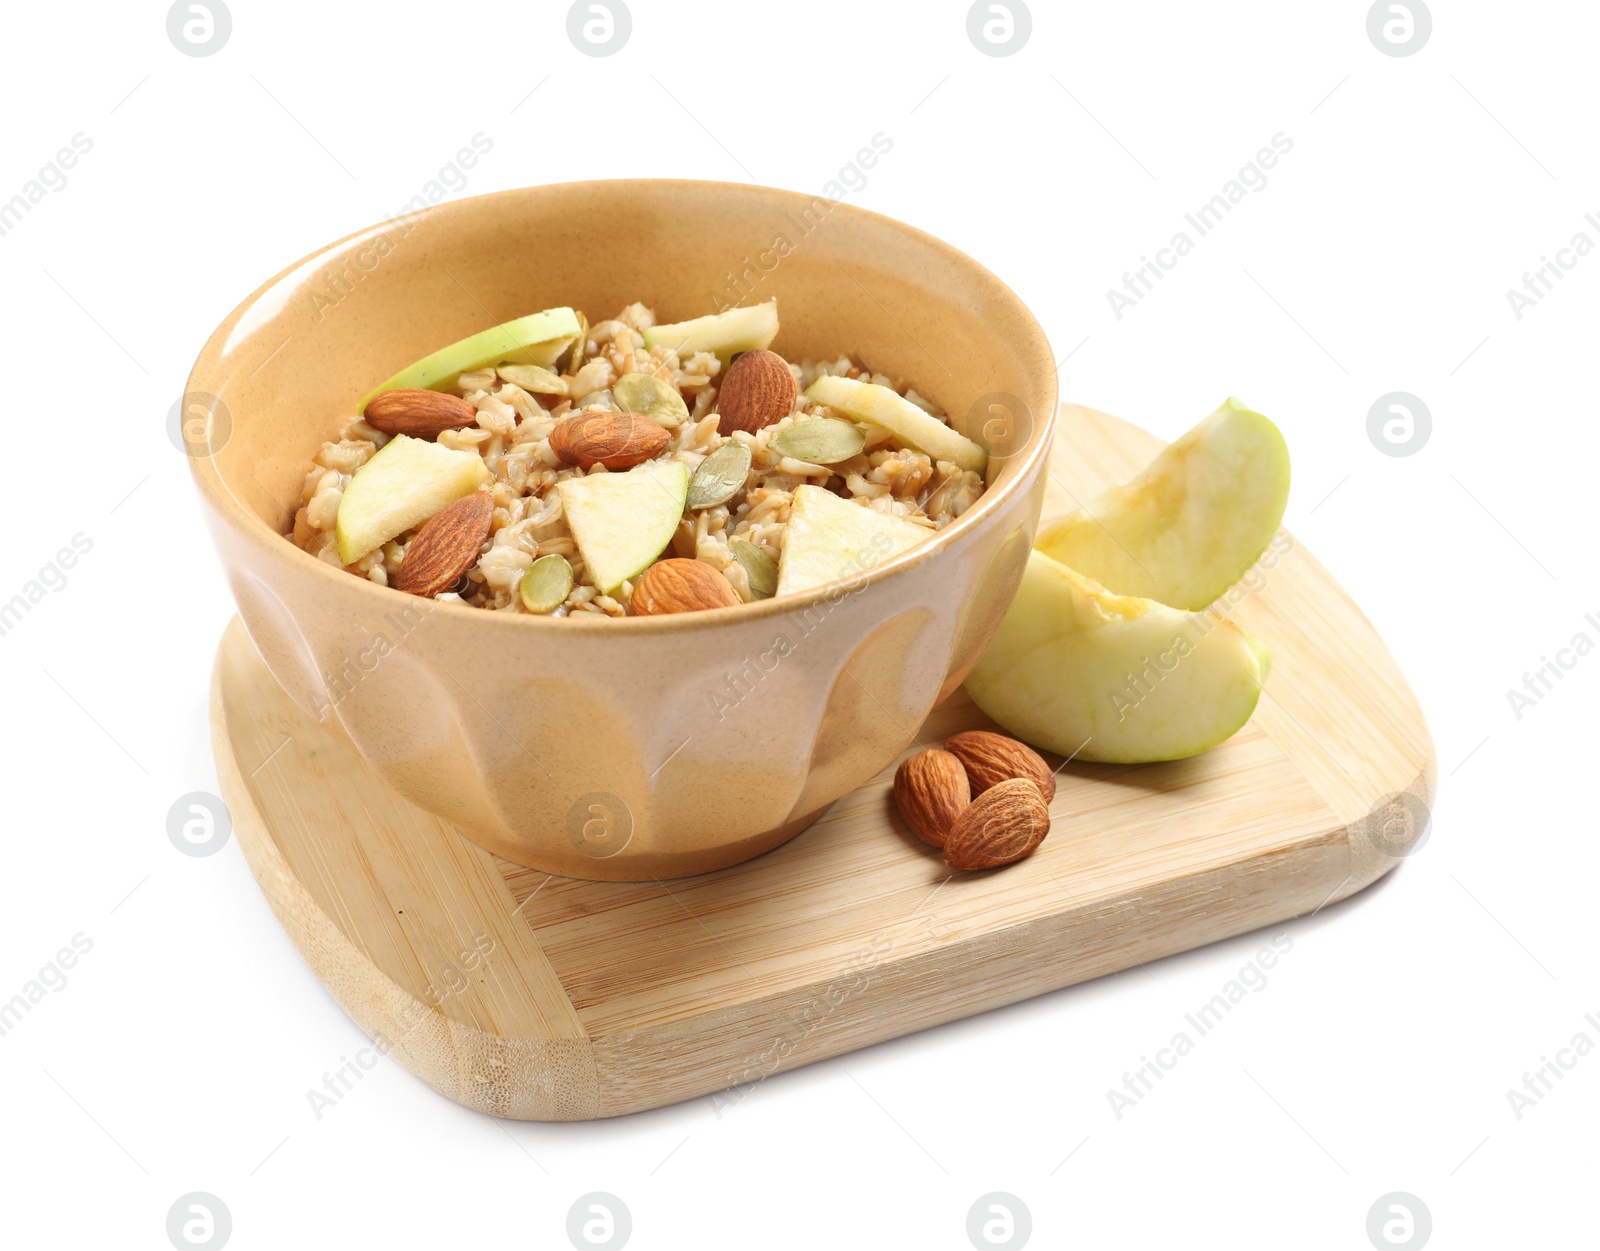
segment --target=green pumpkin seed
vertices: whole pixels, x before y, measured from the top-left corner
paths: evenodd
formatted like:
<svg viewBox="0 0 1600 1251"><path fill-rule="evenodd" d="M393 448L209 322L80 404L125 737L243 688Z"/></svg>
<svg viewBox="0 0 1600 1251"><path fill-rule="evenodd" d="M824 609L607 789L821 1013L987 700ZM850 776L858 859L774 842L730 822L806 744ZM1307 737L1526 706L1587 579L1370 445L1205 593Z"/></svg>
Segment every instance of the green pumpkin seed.
<svg viewBox="0 0 1600 1251"><path fill-rule="evenodd" d="M734 538L729 541L729 551L745 570L751 591L755 599L771 598L776 593L778 578L778 565L762 549L742 538Z"/></svg>
<svg viewBox="0 0 1600 1251"><path fill-rule="evenodd" d="M580 327L580 331L569 353L566 372L575 375L585 362L585 354L589 328L589 323L584 313L580 311L576 315Z"/></svg>
<svg viewBox="0 0 1600 1251"><path fill-rule="evenodd" d="M865 445L865 438L860 428L852 422L831 418L813 418L796 422L773 437L770 446L784 456L819 465L831 465L847 460L861 453Z"/></svg>
<svg viewBox="0 0 1600 1251"><path fill-rule="evenodd" d="M550 554L536 560L523 576L520 585L520 596L527 611L538 614L548 614L560 606L571 592L574 580L571 566L561 554Z"/></svg>
<svg viewBox="0 0 1600 1251"><path fill-rule="evenodd" d="M569 393L568 383L557 374L540 366L516 364L502 364L497 367L496 371L502 380L512 383L533 394L566 397Z"/></svg>
<svg viewBox="0 0 1600 1251"><path fill-rule="evenodd" d="M687 508L692 509L710 508L727 502L743 490L751 467L752 455L749 446L740 440L730 439L708 456L701 464L690 481L687 496Z"/></svg>
<svg viewBox="0 0 1600 1251"><path fill-rule="evenodd" d="M614 383L612 390L620 409L650 418L667 429L675 428L689 416L688 408L677 390L670 384L655 375L635 372L623 376Z"/></svg>

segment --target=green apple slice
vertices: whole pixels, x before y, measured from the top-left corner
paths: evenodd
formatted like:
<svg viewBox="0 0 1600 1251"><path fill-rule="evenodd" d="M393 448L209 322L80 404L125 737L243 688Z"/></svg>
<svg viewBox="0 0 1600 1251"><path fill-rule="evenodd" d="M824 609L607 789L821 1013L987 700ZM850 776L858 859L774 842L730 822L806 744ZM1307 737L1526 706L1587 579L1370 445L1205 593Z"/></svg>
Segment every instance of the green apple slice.
<svg viewBox="0 0 1600 1251"><path fill-rule="evenodd" d="M442 511L446 506L486 485L493 477L477 452L459 451L402 434L394 437L354 474L341 499L336 518L336 537L341 560L348 565Z"/></svg>
<svg viewBox="0 0 1600 1251"><path fill-rule="evenodd" d="M789 522L784 535L776 592L780 595L808 590L841 579L857 576L930 537L935 532L901 518L884 514L843 499L822 487L807 484L795 489Z"/></svg>
<svg viewBox="0 0 1600 1251"><path fill-rule="evenodd" d="M982 473L987 465L988 453L980 446L889 388L878 384L843 377L826 375L816 379L806 392L809 399L844 413L853 419L873 423L890 431L901 443L934 459L949 461L966 470Z"/></svg>
<svg viewBox="0 0 1600 1251"><path fill-rule="evenodd" d="M1134 763L1179 759L1197 754L1229 738L1250 720L1268 667L1265 651L1229 620L1174 609L1145 598L1119 596L1037 551L1031 553L1019 591L989 648L967 679L966 689L980 709L1015 736L1036 747L1081 760Z"/></svg>
<svg viewBox="0 0 1600 1251"><path fill-rule="evenodd" d="M779 325L776 300L764 304L733 309L678 323L654 326L643 333L648 348L665 347L675 349L681 361L699 350L717 355L724 368L738 352L769 347L778 333Z"/></svg>
<svg viewBox="0 0 1600 1251"><path fill-rule="evenodd" d="M362 399L360 412L373 397L388 390L411 388L447 391L454 387L460 374L505 362L533 365L549 369L578 336L581 325L573 309L559 306L490 328L433 352L395 375Z"/></svg>
<svg viewBox="0 0 1600 1251"><path fill-rule="evenodd" d="M1232 398L1159 454L1141 474L1089 502L1083 509L1044 529L1035 543L1040 551L1119 594L1148 597L1176 607L1197 610L1214 602L1254 564L1271 542L1281 522L1290 490L1290 461L1283 435L1269 419Z"/></svg>
<svg viewBox="0 0 1600 1251"><path fill-rule="evenodd" d="M561 481L557 485L565 515L586 566L600 591L608 595L647 568L668 545L684 512L689 476L685 462L651 461L622 472L598 472Z"/></svg>

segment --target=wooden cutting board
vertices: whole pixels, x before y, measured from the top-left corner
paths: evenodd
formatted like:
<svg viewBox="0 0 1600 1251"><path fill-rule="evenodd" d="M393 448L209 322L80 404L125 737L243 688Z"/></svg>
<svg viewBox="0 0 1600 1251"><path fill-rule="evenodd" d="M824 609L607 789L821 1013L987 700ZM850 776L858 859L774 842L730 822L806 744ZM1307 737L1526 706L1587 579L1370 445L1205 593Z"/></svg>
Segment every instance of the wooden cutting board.
<svg viewBox="0 0 1600 1251"><path fill-rule="evenodd" d="M1426 811L1434 792L1434 749L1416 701L1372 626L1310 554L1293 544L1232 610L1234 619L1269 645L1273 667L1253 721L1230 742L1189 761L1145 766L1066 765L1052 807L1054 831L1033 857L1003 870L956 876L899 821L890 796L891 770L836 803L811 829L757 860L697 878L627 885L556 878L500 860L392 793L360 759L297 709L267 672L237 619L225 631L213 674L212 731L219 775L240 844L267 898L317 976L379 1047L440 1092L473 1109L519 1119L580 1119L617 1115L708 1094L730 1104L771 1074L1310 912L1364 887L1394 865L1376 828ZM1150 435L1102 413L1066 406L1044 517L1054 517L1142 466L1161 445ZM988 722L960 692L933 713L911 751Z"/></svg>

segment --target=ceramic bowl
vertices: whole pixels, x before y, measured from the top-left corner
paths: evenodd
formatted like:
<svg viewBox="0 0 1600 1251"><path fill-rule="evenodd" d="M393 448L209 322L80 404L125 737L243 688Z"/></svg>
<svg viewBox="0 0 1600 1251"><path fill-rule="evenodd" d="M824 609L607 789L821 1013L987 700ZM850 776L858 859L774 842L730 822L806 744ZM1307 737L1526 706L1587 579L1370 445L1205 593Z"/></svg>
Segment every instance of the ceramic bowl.
<svg viewBox="0 0 1600 1251"><path fill-rule="evenodd" d="M779 845L896 759L932 707L956 688L985 648L1017 586L1038 519L1057 404L1054 359L1041 328L1009 287L969 257L913 227L822 197L736 184L631 180L536 187L445 203L353 235L298 262L260 288L221 323L197 359L185 397L185 432L204 513L246 627L276 679L304 710L337 729L397 792L500 856L556 874L616 881L687 875L726 866ZM876 370L907 378L992 453L987 489L974 508L926 542L841 584L734 608L666 617L558 620L434 603L351 576L299 550L286 536L310 460L376 382L442 345L532 310L567 304L601 318L638 299L668 322L777 298L782 327L774 348L790 360L854 353Z"/></svg>

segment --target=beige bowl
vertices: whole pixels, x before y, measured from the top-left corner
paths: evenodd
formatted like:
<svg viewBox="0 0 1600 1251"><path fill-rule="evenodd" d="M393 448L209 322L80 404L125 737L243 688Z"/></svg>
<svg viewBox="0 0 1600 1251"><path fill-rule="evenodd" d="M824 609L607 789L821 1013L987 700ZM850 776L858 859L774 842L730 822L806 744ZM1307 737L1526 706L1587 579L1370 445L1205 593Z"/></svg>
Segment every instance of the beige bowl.
<svg viewBox="0 0 1600 1251"><path fill-rule="evenodd" d="M189 378L185 427L205 514L245 624L273 674L302 708L337 728L403 797L449 820L487 849L527 866L574 877L622 880L701 873L776 847L895 759L933 706L960 683L990 639L1018 583L1037 522L1057 401L1055 363L1041 327L1004 283L964 254L909 226L854 208L782 190L688 181L615 181L530 188L448 203L352 236L295 264L252 295L211 336ZM669 321L774 297L783 326L774 348L791 360L855 352L877 370L909 379L993 452L987 492L967 514L919 547L823 591L701 613L620 620L555 620L433 603L340 572L285 539L309 461L375 382L447 342L531 311L566 303L601 318L638 299Z"/></svg>

